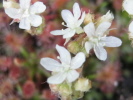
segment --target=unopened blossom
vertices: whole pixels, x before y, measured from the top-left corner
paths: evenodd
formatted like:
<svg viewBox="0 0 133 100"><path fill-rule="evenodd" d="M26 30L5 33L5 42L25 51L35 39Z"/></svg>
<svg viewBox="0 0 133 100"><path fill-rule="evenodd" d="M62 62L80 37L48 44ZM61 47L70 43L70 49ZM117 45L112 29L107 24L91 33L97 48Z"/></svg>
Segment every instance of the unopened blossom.
<svg viewBox="0 0 133 100"><path fill-rule="evenodd" d="M130 15L133 15L133 0L124 0L123 2L123 6L122 4L124 10Z"/></svg>
<svg viewBox="0 0 133 100"><path fill-rule="evenodd" d="M4 5L5 9L5 12L8 16L12 18L13 20L11 23L11 24L15 22L19 22L19 28L23 29L30 30L31 26L37 27L41 25L42 23L42 17L39 15L37 15L45 11L46 7L42 2L37 2L32 5L29 4L31 4L31 0L21 0L19 1L20 5L19 3L19 8L11 7L13 6L9 7L5 7Z"/></svg>
<svg viewBox="0 0 133 100"><path fill-rule="evenodd" d="M84 28L85 33L87 34L88 40L85 44L85 48L88 54L92 48L93 50L94 48L94 51L98 59L102 60L106 60L107 56L107 53L105 49L104 50L104 46L109 47L117 47L121 45L122 43L122 42L119 38L112 36L108 36L107 38L106 33L107 30L108 32L108 28L112 25L111 24L110 22L105 22L101 23L96 29L94 23L90 22L92 23L87 24Z"/></svg>
<svg viewBox="0 0 133 100"><path fill-rule="evenodd" d="M83 23L85 16L85 12L82 13L81 11L78 3L74 3L73 8L73 13L68 10L62 10L61 15L66 24L66 26L64 23L62 24L68 28L65 29L52 31L51 34L56 35L63 35L63 38L66 39L66 44L70 39L72 37L77 33L79 34L83 32L83 30L81 26L82 22Z"/></svg>
<svg viewBox="0 0 133 100"><path fill-rule="evenodd" d="M70 83L74 81L79 77L79 73L75 70L79 68L80 68L85 61L85 57L84 53L80 52L78 54L77 53L75 57L71 58L71 56L68 50L63 47L62 47L58 45L56 45L56 48L60 56L60 57L57 58L60 59L61 63L60 63L57 61L53 59L49 58L42 58L40 62L43 67L49 71L52 71L53 76L52 74L52 76L48 78L47 82L50 84L59 84L65 81L69 82Z"/></svg>
<svg viewBox="0 0 133 100"><path fill-rule="evenodd" d="M6 8L19 8L19 4L13 0L6 0L8 1L4 0L3 1L3 7Z"/></svg>
<svg viewBox="0 0 133 100"><path fill-rule="evenodd" d="M109 10L107 13L99 18L96 24L98 25L103 22L110 22L111 23L114 18L114 16Z"/></svg>

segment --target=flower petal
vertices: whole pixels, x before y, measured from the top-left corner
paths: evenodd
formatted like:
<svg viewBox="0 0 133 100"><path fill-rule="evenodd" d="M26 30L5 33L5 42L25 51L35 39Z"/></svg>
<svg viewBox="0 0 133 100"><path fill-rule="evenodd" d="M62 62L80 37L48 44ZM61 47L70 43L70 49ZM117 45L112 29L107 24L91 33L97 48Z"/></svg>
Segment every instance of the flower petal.
<svg viewBox="0 0 133 100"><path fill-rule="evenodd" d="M39 13L37 14L44 12L46 10L46 6L41 2L37 2L35 3L32 5L31 5L30 9L30 13L32 14Z"/></svg>
<svg viewBox="0 0 133 100"><path fill-rule="evenodd" d="M20 20L21 14L19 14L19 9L13 8L6 8L5 11L6 14L10 17L14 19L15 19L19 18Z"/></svg>
<svg viewBox="0 0 133 100"><path fill-rule="evenodd" d="M31 0L19 0L20 4L20 8L23 9L28 9L30 6Z"/></svg>
<svg viewBox="0 0 133 100"><path fill-rule="evenodd" d="M76 20L78 20L81 15L81 11L78 3L74 3L73 8L73 13Z"/></svg>
<svg viewBox="0 0 133 100"><path fill-rule="evenodd" d="M85 12L83 12L81 17L82 18L78 20L78 26L80 26L83 22L85 18Z"/></svg>
<svg viewBox="0 0 133 100"><path fill-rule="evenodd" d="M73 24L74 19L75 20L72 14L69 10L62 10L61 15L64 21L66 22L68 26Z"/></svg>
<svg viewBox="0 0 133 100"><path fill-rule="evenodd" d="M85 61L85 54L81 52L80 52L78 53L77 53L75 57L72 58L71 65L72 70L73 69L77 69L82 66L82 65Z"/></svg>
<svg viewBox="0 0 133 100"><path fill-rule="evenodd" d="M57 30L49 32L53 35L64 35L64 34L63 30Z"/></svg>
<svg viewBox="0 0 133 100"><path fill-rule="evenodd" d="M111 25L111 23L109 22L103 22L97 27L96 31L96 35L103 36L104 34L108 29Z"/></svg>
<svg viewBox="0 0 133 100"><path fill-rule="evenodd" d="M129 32L133 33L133 20L129 25Z"/></svg>
<svg viewBox="0 0 133 100"><path fill-rule="evenodd" d="M94 48L94 51L98 59L105 61L107 58L107 54L106 50L102 47L101 46L97 46L95 44Z"/></svg>
<svg viewBox="0 0 133 100"><path fill-rule="evenodd" d="M70 38L66 38L64 45L65 45L69 42Z"/></svg>
<svg viewBox="0 0 133 100"><path fill-rule="evenodd" d="M119 38L111 36L107 37L104 37L106 38L102 41L104 42L106 47L119 47L122 43L122 42Z"/></svg>
<svg viewBox="0 0 133 100"><path fill-rule="evenodd" d="M50 84L61 84L66 78L66 73L61 72L61 73L56 74L48 78L47 82Z"/></svg>
<svg viewBox="0 0 133 100"><path fill-rule="evenodd" d="M133 0L124 0L123 3L123 7L125 11L126 11L131 15L133 15Z"/></svg>
<svg viewBox="0 0 133 100"><path fill-rule="evenodd" d="M46 69L50 71L54 71L57 67L61 67L61 64L57 61L53 59L49 58L43 58L40 60L40 64Z"/></svg>
<svg viewBox="0 0 133 100"><path fill-rule="evenodd" d="M86 52L89 53L92 48L93 48L93 44L90 42L86 42L85 45Z"/></svg>
<svg viewBox="0 0 133 100"><path fill-rule="evenodd" d="M76 31L76 30L68 28L64 30L63 29L64 36L63 34L63 38L70 38L74 36Z"/></svg>
<svg viewBox="0 0 133 100"><path fill-rule="evenodd" d="M32 26L37 27L41 25L42 23L42 17L38 15L31 15L29 18L30 22Z"/></svg>
<svg viewBox="0 0 133 100"><path fill-rule="evenodd" d="M70 64L71 58L71 56L68 50L63 47L62 47L58 45L56 45L56 48L60 56L60 58L61 62L66 64Z"/></svg>
<svg viewBox="0 0 133 100"><path fill-rule="evenodd" d="M68 72L67 75L67 81L70 83L74 81L79 77L79 74L76 70L72 70Z"/></svg>
<svg viewBox="0 0 133 100"><path fill-rule="evenodd" d="M85 26L84 29L84 30L88 37L89 37L93 36L95 32L95 28L94 23L91 22Z"/></svg>
<svg viewBox="0 0 133 100"><path fill-rule="evenodd" d="M27 17L22 19L21 20L19 24L19 28L23 29L30 30L30 28L31 28L29 19Z"/></svg>

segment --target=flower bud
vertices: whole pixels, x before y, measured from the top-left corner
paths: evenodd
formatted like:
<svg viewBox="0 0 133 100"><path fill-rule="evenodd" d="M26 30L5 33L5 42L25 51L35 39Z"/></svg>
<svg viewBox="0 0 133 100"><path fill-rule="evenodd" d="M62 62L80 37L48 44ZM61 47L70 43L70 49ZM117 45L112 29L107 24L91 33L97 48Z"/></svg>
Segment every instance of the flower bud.
<svg viewBox="0 0 133 100"><path fill-rule="evenodd" d="M6 0L8 1L3 0L3 7L6 8L19 8L19 4L17 3L13 0Z"/></svg>
<svg viewBox="0 0 133 100"><path fill-rule="evenodd" d="M73 41L69 43L68 43L67 47L68 51L69 51L74 54L78 53L80 51L80 47L81 47L79 43L77 41Z"/></svg>
<svg viewBox="0 0 133 100"><path fill-rule="evenodd" d="M58 93L58 85L56 84L49 84L49 86L52 92L56 94Z"/></svg>
<svg viewBox="0 0 133 100"><path fill-rule="evenodd" d="M58 90L59 94L63 97L67 97L71 95L72 93L71 83L62 83L61 85L60 83Z"/></svg>
<svg viewBox="0 0 133 100"><path fill-rule="evenodd" d="M97 20L97 26L103 22L110 22L111 23L114 18L114 16L109 10L108 12Z"/></svg>
<svg viewBox="0 0 133 100"><path fill-rule="evenodd" d="M74 86L76 91L86 92L90 90L91 86L92 88L91 81L89 79L85 78L79 78L75 83L75 85Z"/></svg>
<svg viewBox="0 0 133 100"><path fill-rule="evenodd" d="M84 24L88 25L87 24L94 21L94 15L89 13L87 14L86 15L84 20Z"/></svg>

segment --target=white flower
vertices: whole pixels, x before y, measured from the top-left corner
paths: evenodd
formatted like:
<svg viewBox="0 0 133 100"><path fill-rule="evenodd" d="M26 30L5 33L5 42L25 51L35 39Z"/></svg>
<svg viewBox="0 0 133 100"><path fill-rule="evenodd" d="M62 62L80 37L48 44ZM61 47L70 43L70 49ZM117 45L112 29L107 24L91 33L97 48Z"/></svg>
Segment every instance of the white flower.
<svg viewBox="0 0 133 100"><path fill-rule="evenodd" d="M123 3L123 5L122 5L125 11L128 12L129 15L133 15L133 0L124 0Z"/></svg>
<svg viewBox="0 0 133 100"><path fill-rule="evenodd" d="M129 25L129 30L130 34L129 32L129 38L132 39L133 39L133 20Z"/></svg>
<svg viewBox="0 0 133 100"><path fill-rule="evenodd" d="M75 70L79 68L80 68L85 61L85 57L84 53L81 52L76 55L75 57L71 58L71 56L69 52L65 48L58 45L56 45L56 48L60 56L59 58L61 62L60 64L58 61L57 61L53 59L49 58L42 58L40 62L42 66L46 69L50 71L52 71L53 75L49 78L48 78L47 82L51 84L59 84L66 80L68 82L72 82L76 80L79 76L79 73Z"/></svg>
<svg viewBox="0 0 133 100"><path fill-rule="evenodd" d="M93 48L96 55L98 59L102 60L106 60L107 56L107 53L105 49L103 48L104 46L109 47L117 47L121 45L122 43L122 41L118 38L111 36L106 37L106 34L105 33L111 25L111 23L109 22L104 22L100 24L97 28L96 30L95 27L94 23L90 22L92 23L90 23L84 27L84 30L88 37L89 41L88 40L85 44L85 48L88 54L90 50L91 49Z"/></svg>
<svg viewBox="0 0 133 100"><path fill-rule="evenodd" d="M20 22L19 24L19 28L23 29L30 30L31 26L37 27L42 24L42 17L39 15L37 15L45 11L46 7L42 2L37 2L32 5L30 5L31 0L20 0L19 9L17 8L11 8L13 7L9 8L5 8L5 13L10 17L14 19L12 23L11 24L14 22Z"/></svg>
<svg viewBox="0 0 133 100"><path fill-rule="evenodd" d="M78 3L74 3L73 8L73 14L68 10L62 10L61 15L63 19L66 23L66 25L64 25L64 23L62 24L68 28L65 29L52 31L51 34L56 35L63 35L63 38L68 40L66 40L67 43L70 39L72 37L76 34L74 33L82 33L83 31L82 27L80 26L83 22L85 17L85 12L82 13L82 15L81 15L81 11Z"/></svg>

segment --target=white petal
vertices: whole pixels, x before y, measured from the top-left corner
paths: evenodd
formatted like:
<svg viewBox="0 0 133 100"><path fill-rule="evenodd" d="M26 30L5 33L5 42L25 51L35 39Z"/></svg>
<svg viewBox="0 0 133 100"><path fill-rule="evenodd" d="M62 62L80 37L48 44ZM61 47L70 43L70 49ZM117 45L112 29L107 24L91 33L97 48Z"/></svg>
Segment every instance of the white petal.
<svg viewBox="0 0 133 100"><path fill-rule="evenodd" d="M41 2L37 2L35 3L32 5L31 5L30 9L30 13L34 14L37 13L39 14L40 13L44 12L46 10L46 6Z"/></svg>
<svg viewBox="0 0 133 100"><path fill-rule="evenodd" d="M49 58L43 58L40 60L40 64L46 69L50 71L54 71L57 67L61 67L61 64L57 61L53 59Z"/></svg>
<svg viewBox="0 0 133 100"><path fill-rule="evenodd" d="M102 47L98 46L94 46L94 51L98 59L105 61L107 58L107 54L106 50Z"/></svg>
<svg viewBox="0 0 133 100"><path fill-rule="evenodd" d="M80 51L77 55L76 53L76 56L72 58L71 65L72 70L73 69L76 69L82 66L85 61L85 54L81 52Z"/></svg>
<svg viewBox="0 0 133 100"><path fill-rule="evenodd" d="M131 15L133 15L133 0L124 0L123 2L123 6L124 10L125 10Z"/></svg>
<svg viewBox="0 0 133 100"><path fill-rule="evenodd" d="M28 9L30 6L31 0L19 0L20 4L20 8L24 9Z"/></svg>
<svg viewBox="0 0 133 100"><path fill-rule="evenodd" d="M78 26L79 26L83 23L85 16L85 12L83 12L81 17L82 18L78 20Z"/></svg>
<svg viewBox="0 0 133 100"><path fill-rule="evenodd" d="M71 58L71 56L68 50L63 47L62 47L58 45L56 45L56 48L60 56L60 58L61 62L66 64L70 64Z"/></svg>
<svg viewBox="0 0 133 100"><path fill-rule="evenodd" d="M122 43L122 42L119 38L111 36L107 37L102 41L104 42L106 47L119 47Z"/></svg>
<svg viewBox="0 0 133 100"><path fill-rule="evenodd" d="M76 30L68 28L62 31L64 32L63 38L70 38L74 36L76 31Z"/></svg>
<svg viewBox="0 0 133 100"><path fill-rule="evenodd" d="M70 83L74 81L79 77L79 73L75 70L72 70L68 72L67 77L67 81Z"/></svg>
<svg viewBox="0 0 133 100"><path fill-rule="evenodd" d="M92 48L93 48L93 44L90 42L86 42L85 45L86 52L89 53Z"/></svg>
<svg viewBox="0 0 133 100"><path fill-rule="evenodd" d="M31 15L29 18L30 22L32 26L37 27L41 25L42 23L42 17L38 15Z"/></svg>
<svg viewBox="0 0 133 100"><path fill-rule="evenodd" d="M75 20L72 14L69 10L62 10L61 15L64 21L69 25L73 24L74 19Z"/></svg>
<svg viewBox="0 0 133 100"><path fill-rule="evenodd" d="M91 22L85 26L84 29L84 30L88 37L90 37L94 35L95 33L95 28L94 23Z"/></svg>
<svg viewBox="0 0 133 100"><path fill-rule="evenodd" d="M81 15L81 11L78 3L74 3L73 8L73 13L76 20L78 20Z"/></svg>
<svg viewBox="0 0 133 100"><path fill-rule="evenodd" d="M70 38L66 38L64 45L65 45L69 42Z"/></svg>
<svg viewBox="0 0 133 100"><path fill-rule="evenodd" d="M64 34L63 30L57 30L49 32L53 35L63 35Z"/></svg>
<svg viewBox="0 0 133 100"><path fill-rule="evenodd" d="M48 78L47 82L50 84L61 84L66 78L66 73L60 73L56 74Z"/></svg>
<svg viewBox="0 0 133 100"><path fill-rule="evenodd" d="M133 20L129 25L129 32L133 33Z"/></svg>
<svg viewBox="0 0 133 100"><path fill-rule="evenodd" d="M14 19L20 18L21 16L21 14L19 14L19 9L13 8L6 8L5 11L6 14L10 17Z"/></svg>
<svg viewBox="0 0 133 100"><path fill-rule="evenodd" d="M108 29L111 25L111 23L109 22L103 22L97 27L96 31L96 35L103 36L104 34Z"/></svg>
<svg viewBox="0 0 133 100"><path fill-rule="evenodd" d="M19 24L19 28L22 29L30 30L30 28L31 28L29 19L27 17L22 19L21 20Z"/></svg>

